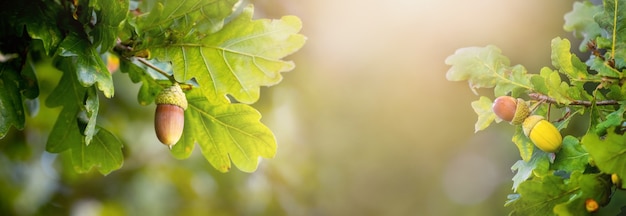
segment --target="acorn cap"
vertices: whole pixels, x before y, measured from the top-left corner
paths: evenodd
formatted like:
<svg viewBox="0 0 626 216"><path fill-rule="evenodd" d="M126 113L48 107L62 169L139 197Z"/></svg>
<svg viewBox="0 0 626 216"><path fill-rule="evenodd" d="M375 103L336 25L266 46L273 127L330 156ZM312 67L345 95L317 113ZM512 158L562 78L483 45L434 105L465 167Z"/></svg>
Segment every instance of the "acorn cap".
<svg viewBox="0 0 626 216"><path fill-rule="evenodd" d="M173 83L175 84L171 86L162 90L156 98L154 102L158 105L163 104L167 104L179 106L185 110L187 109L188 103L186 97L179 84L177 83Z"/></svg>
<svg viewBox="0 0 626 216"><path fill-rule="evenodd" d="M524 133L528 138L529 136L529 135L532 130L536 124L542 120L544 120L544 117L539 115L531 115L533 116L529 116L523 121L523 125L522 125Z"/></svg>
<svg viewBox="0 0 626 216"><path fill-rule="evenodd" d="M526 118L530 115L530 110L526 103L523 99L519 98L517 100L517 105L516 109L515 114L511 122L511 124L516 125L522 124Z"/></svg>

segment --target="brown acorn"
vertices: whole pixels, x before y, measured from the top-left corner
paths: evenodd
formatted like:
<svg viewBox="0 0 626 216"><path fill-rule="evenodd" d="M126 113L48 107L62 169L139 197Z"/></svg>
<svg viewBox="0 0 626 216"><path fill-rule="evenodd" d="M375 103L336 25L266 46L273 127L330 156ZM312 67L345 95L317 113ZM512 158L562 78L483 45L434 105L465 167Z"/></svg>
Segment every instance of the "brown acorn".
<svg viewBox="0 0 626 216"><path fill-rule="evenodd" d="M187 102L186 97L181 88L176 82L175 84L162 90L156 98L155 102L157 106L155 114L155 131L159 141L166 145L171 149L178 141L181 138L184 126L184 112L187 107Z"/></svg>
<svg viewBox="0 0 626 216"><path fill-rule="evenodd" d="M524 100L519 98L514 98L510 96L500 96L494 100L492 107L493 112L501 119L505 121L511 122L511 124L516 125L522 124L523 121L529 116L530 112L529 108Z"/></svg>

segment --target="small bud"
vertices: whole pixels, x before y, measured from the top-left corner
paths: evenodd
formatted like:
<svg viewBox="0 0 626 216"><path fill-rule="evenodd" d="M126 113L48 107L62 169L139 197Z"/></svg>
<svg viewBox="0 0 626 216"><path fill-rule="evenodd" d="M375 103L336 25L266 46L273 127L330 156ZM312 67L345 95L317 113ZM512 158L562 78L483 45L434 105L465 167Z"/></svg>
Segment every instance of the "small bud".
<svg viewBox="0 0 626 216"><path fill-rule="evenodd" d="M186 110L188 104L184 93L179 85L177 83L161 91L159 95L156 97L155 102L157 106L155 114L155 131L159 141L166 145L171 149L181 138L184 126L184 110Z"/></svg>
<svg viewBox="0 0 626 216"><path fill-rule="evenodd" d="M530 111L528 107L523 99L516 99L512 97L508 96L500 96L494 100L492 107L493 112L501 119L505 121L511 122L511 124L517 125L521 124L528 115L529 115Z"/></svg>
<svg viewBox="0 0 626 216"><path fill-rule="evenodd" d="M599 204L594 199L590 198L585 201L585 207L588 212L594 212L598 210L599 208Z"/></svg>
<svg viewBox="0 0 626 216"><path fill-rule="evenodd" d="M614 185L618 188L622 188L621 182L621 178L615 173L614 172L611 176L611 180Z"/></svg>
<svg viewBox="0 0 626 216"><path fill-rule="evenodd" d="M537 115L533 115L526 118L523 123L522 127L525 135L540 149L545 152L553 153L559 150L562 144L562 137L560 133L556 127L551 123L544 119L544 117Z"/></svg>

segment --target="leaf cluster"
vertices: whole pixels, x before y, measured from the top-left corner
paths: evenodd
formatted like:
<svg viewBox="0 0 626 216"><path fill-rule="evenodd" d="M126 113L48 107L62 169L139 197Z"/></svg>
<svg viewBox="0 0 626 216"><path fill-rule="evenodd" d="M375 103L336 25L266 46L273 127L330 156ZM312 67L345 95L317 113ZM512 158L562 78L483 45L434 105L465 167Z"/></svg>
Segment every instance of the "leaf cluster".
<svg viewBox="0 0 626 216"><path fill-rule="evenodd" d="M546 153L536 148L530 139L524 135L521 124L516 126L511 140L518 148L521 159L511 167L517 173L513 178L513 193L505 204L513 209L511 215L583 215L588 213L585 207L586 200L592 199L602 206L607 205L610 201L611 190L625 186L611 183L610 175L625 176L626 150L624 137L626 89L624 74L626 67L626 31L622 20L626 15L626 1L618 0L604 0L601 5L595 5L588 1L574 3L573 10L565 15L564 29L583 39L578 48L583 55L573 54L570 40L557 37L551 41L551 64L534 73L528 72L522 65L510 65L509 59L495 46L460 48L444 62L451 66L446 75L449 81L467 81L472 91L477 94L476 88L492 88L494 97L506 95L525 99L536 115L544 115L547 119L556 116L552 123L561 131L568 127L574 116L588 119L587 131L583 137L565 135L561 150L555 153ZM482 96L471 104L478 117L475 127L476 132L485 129L494 122L501 122L491 109L492 99L487 96Z"/></svg>
<svg viewBox="0 0 626 216"><path fill-rule="evenodd" d="M51 58L54 66L62 72L61 79L44 101L47 107L63 107L50 133L46 146L47 151L69 156L76 172L87 172L95 168L102 174L107 174L123 165L123 141L98 121L101 100L113 98L116 94L111 73L118 71L127 74L132 82L141 84L137 99L140 105L150 105L164 87L177 83L184 85L190 108L184 114L186 120L183 137L172 150L173 157L187 159L197 142L207 160L218 170L224 172L229 170L232 162L243 171L251 172L257 168L259 157L272 158L276 151L276 141L271 131L260 122L261 114L249 105L259 100L259 87L273 85L281 81L280 73L292 70L294 63L282 59L302 48L306 38L299 33L302 24L296 16L288 16L273 20L265 19L253 20L253 6L239 6L236 0L152 0L146 1L112 0L79 0L75 1L29 0L25 1L0 3L0 47L0 110L0 138L4 137L12 127L21 130L25 129L26 112L34 116L39 105L40 95L37 77L41 72L32 67L42 58Z"/></svg>

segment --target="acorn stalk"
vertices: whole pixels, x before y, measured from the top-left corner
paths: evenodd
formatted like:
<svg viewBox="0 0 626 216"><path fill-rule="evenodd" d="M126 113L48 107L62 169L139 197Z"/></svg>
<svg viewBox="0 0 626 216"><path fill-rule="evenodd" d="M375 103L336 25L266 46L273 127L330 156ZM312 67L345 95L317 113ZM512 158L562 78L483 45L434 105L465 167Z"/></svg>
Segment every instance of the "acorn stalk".
<svg viewBox="0 0 626 216"><path fill-rule="evenodd" d="M157 106L155 113L155 132L160 142L166 145L171 149L180 139L182 135L184 127L184 112L186 109L188 104L184 93L178 83L162 90L156 98L155 102Z"/></svg>

